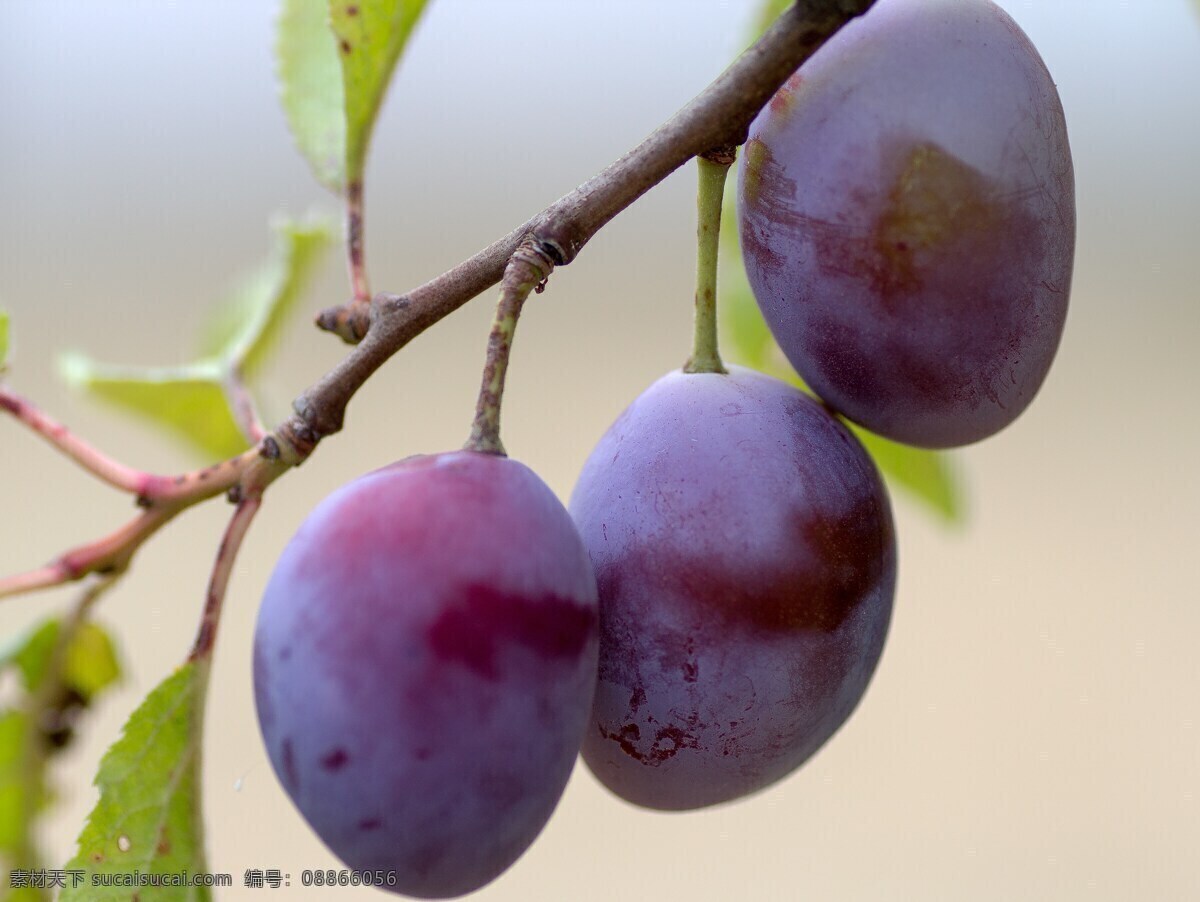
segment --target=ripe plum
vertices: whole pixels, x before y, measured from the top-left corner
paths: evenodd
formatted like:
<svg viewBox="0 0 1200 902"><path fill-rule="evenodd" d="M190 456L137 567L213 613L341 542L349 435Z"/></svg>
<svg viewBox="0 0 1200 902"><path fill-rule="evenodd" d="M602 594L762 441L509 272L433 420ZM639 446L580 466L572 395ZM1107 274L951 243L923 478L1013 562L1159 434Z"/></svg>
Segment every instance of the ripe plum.
<svg viewBox="0 0 1200 902"><path fill-rule="evenodd" d="M455 896L477 889L504 871L533 842L557 804L577 756L595 685L597 660L596 586L590 564L570 517L551 491L526 467L505 457L466 451L413 458L367 475L335 492L315 509L286 548L265 591L254 640L254 683L259 721L273 767L297 807L328 846L352 869L395 872L397 892L430 898Z"/></svg>
<svg viewBox="0 0 1200 902"><path fill-rule="evenodd" d="M866 14L837 33L781 89L752 125L739 172L739 219L747 273L762 311L783 352L816 393L833 408L876 433L916 446L945 447L975 442L1002 429L1028 407L1055 357L1066 317L1076 238L1073 170L1063 112L1053 81L1036 50L1018 26L990 0L879 0Z"/></svg>
<svg viewBox="0 0 1200 902"><path fill-rule="evenodd" d="M733 366L729 375L669 373L640 395L605 434L587 461L569 504L595 568L600 594L600 679L582 756L596 776L617 794L640 805L663 809L688 809L730 800L777 781L808 759L845 721L863 694L881 653L892 607L896 561L890 503L874 465L850 432L812 398L777 380Z"/></svg>

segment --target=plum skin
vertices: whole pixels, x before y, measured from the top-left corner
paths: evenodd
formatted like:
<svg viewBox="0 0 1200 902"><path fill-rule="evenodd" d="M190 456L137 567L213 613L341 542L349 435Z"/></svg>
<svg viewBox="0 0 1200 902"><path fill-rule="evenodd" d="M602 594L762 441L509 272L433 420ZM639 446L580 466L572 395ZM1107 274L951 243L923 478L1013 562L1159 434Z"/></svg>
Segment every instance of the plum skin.
<svg viewBox="0 0 1200 902"><path fill-rule="evenodd" d="M1064 116L1055 86L1037 51L1015 23L989 0L879 0L868 13L839 32L800 69L753 122L742 160L739 188L740 228L747 274L771 330L793 366L823 400L852 420L888 438L920 446L947 447L972 443L1003 429L1025 410L1044 381L1059 345L1067 313L1075 240L1074 176Z"/></svg>
<svg viewBox="0 0 1200 902"><path fill-rule="evenodd" d="M888 497L874 465L848 430L814 400L780 381L733 366L729 375L672 373L659 380L635 401L601 439L584 467L569 506L595 567L600 594L600 676L592 717L581 754L599 781L628 801L650 808L680 810L722 803L758 790L786 776L811 756L845 721L863 694L881 654L890 617L896 578L896 548Z"/></svg>
<svg viewBox="0 0 1200 902"><path fill-rule="evenodd" d="M430 898L453 897L479 888L507 868L534 841L556 805L574 765L594 690L597 662L597 601L594 574L569 515L551 491L528 468L503 456L460 452L410 459L360 478L332 494L313 511L286 548L265 591L254 638L254 689L260 725L273 768L293 801L323 841L351 868L396 872L395 892Z"/></svg>

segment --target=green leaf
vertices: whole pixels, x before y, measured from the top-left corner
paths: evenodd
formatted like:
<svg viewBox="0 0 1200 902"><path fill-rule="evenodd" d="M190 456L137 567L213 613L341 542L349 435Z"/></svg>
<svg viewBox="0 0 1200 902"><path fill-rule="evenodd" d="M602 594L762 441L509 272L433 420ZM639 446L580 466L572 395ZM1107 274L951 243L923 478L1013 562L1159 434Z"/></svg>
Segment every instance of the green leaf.
<svg viewBox="0 0 1200 902"><path fill-rule="evenodd" d="M954 468L948 455L895 442L872 433L852 423L848 423L890 484L905 490L950 523L961 523L966 515L963 494Z"/></svg>
<svg viewBox="0 0 1200 902"><path fill-rule="evenodd" d="M64 867L85 871L85 881L78 889L66 888L60 896L61 901L84 900L88 902L127 902L131 897L128 887L99 888L91 886L91 874L150 874L201 873L205 871L198 771L207 671L189 662L154 689L130 718L120 739L105 753L95 782L101 795L80 835L77 855ZM157 887L152 895L155 902L176 902L211 899L208 889L193 887Z"/></svg>
<svg viewBox="0 0 1200 902"><path fill-rule="evenodd" d="M45 772L41 762L30 758L32 722L30 716L22 711L0 711L0 874L20 868L28 871L43 865L33 834L32 825L48 802L48 795L44 780ZM10 888L5 875L0 897L6 902L44 902L49 897L44 891L31 888Z"/></svg>
<svg viewBox="0 0 1200 902"><path fill-rule="evenodd" d="M775 341L762 315L746 277L737 233L735 188L732 184L725 200L722 228L721 294L720 306L726 355L730 360L752 367L812 393L791 366ZM948 522L961 522L964 516L962 493L957 478L945 454L896 443L871 433L854 424L850 425L891 486L905 491Z"/></svg>
<svg viewBox="0 0 1200 902"><path fill-rule="evenodd" d="M361 180L373 126L395 66L428 0L292 0L284 0L278 27L276 51L283 109L299 150L308 161L318 181L338 193Z"/></svg>
<svg viewBox="0 0 1200 902"><path fill-rule="evenodd" d="M60 369L68 383L112 404L126 409L153 423L164 426L203 451L206 457L229 458L246 449L247 443L230 411L221 382L222 371L216 361L210 360L181 367L157 369L121 366L98 363L80 355L66 355L60 362Z"/></svg>
<svg viewBox="0 0 1200 902"><path fill-rule="evenodd" d="M0 712L0 857L6 862L27 857L28 823L32 814L31 793L43 794L39 770L35 786L30 786L27 777L25 763L28 733L30 726L28 714L17 711Z"/></svg>
<svg viewBox="0 0 1200 902"><path fill-rule="evenodd" d="M120 679L121 669L118 657L112 638L103 628L91 621L80 625L67 649L63 670L63 680L86 700L90 700Z"/></svg>
<svg viewBox="0 0 1200 902"><path fill-rule="evenodd" d="M18 647L7 658L6 663L10 662L16 666L21 675L23 686L27 692L35 691L45 677L47 668L58 637L60 625L58 619L50 619L42 623L25 636Z"/></svg>
<svg viewBox="0 0 1200 902"><path fill-rule="evenodd" d="M768 358L774 351L774 340L745 279L735 279L722 272L719 278L721 286L721 310L722 324L734 357L760 367L765 366ZM727 269L732 262L740 265L740 260L727 261L723 264Z"/></svg>
<svg viewBox="0 0 1200 902"><path fill-rule="evenodd" d="M345 101L346 136L346 175L348 184L360 183L373 126L396 64L428 0L329 0L329 9L342 69Z"/></svg>
<svg viewBox="0 0 1200 902"><path fill-rule="evenodd" d="M276 343L283 323L311 281L322 252L331 240L331 228L325 223L283 221L275 225L275 241L267 262L238 286L214 316L197 360L181 366L158 368L134 367L97 363L82 355L66 355L60 362L60 370L69 383L175 433L209 457L227 458L245 450L248 444L230 408L224 382L238 367L246 378L256 374Z"/></svg>
<svg viewBox="0 0 1200 902"><path fill-rule="evenodd" d="M9 314L5 311L0 309L0 371L5 367L10 344L9 334Z"/></svg>
<svg viewBox="0 0 1200 902"><path fill-rule="evenodd" d="M113 641L103 628L91 621L79 625L65 653L59 680L86 700L90 700L120 677L120 667ZM26 692L32 693L37 690L47 676L47 669L60 635L61 623L56 617L43 622L27 634L17 645L0 655L0 666L15 665L21 675L21 680Z"/></svg>
<svg viewBox="0 0 1200 902"><path fill-rule="evenodd" d="M8 895L3 897L4 902L46 902L45 890L39 888L25 887L20 887L15 889L10 890Z"/></svg>
<svg viewBox="0 0 1200 902"><path fill-rule="evenodd" d="M276 51L282 106L297 147L309 163L317 180L335 192L342 192L346 182L346 126L341 68L336 43L330 32L329 10L325 2L318 0L284 0L278 24Z"/></svg>
<svg viewBox="0 0 1200 902"><path fill-rule="evenodd" d="M0 668L11 667L19 673L25 693L17 708L0 713L0 861L7 867L35 868L41 864L34 841L33 823L51 799L45 781L47 754L54 750L33 732L37 723L45 723L41 712L50 713L44 706L57 704L58 691L39 693L48 677L48 670L61 636L61 622L50 618L33 629L0 656ZM119 677L119 667L111 639L100 626L85 622L79 626L65 650L58 682L74 690L87 702ZM38 892L5 894L0 889L0 899L42 899L44 894Z"/></svg>
<svg viewBox="0 0 1200 902"><path fill-rule="evenodd" d="M219 359L225 367L241 362L243 374L248 377L255 374L277 344L283 325L312 280L323 253L332 241L333 231L328 223L318 221L296 222L281 220L273 224L275 234L272 249L266 262L237 286L226 301L218 307L201 347L202 357Z"/></svg>

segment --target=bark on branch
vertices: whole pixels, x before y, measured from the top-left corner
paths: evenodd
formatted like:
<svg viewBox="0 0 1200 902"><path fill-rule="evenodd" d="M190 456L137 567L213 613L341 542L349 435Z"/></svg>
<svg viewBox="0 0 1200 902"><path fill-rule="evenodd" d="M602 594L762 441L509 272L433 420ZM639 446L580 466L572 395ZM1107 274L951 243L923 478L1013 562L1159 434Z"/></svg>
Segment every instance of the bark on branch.
<svg viewBox="0 0 1200 902"><path fill-rule="evenodd" d="M326 310L317 322L351 342L362 342L336 367L295 401L295 415L282 425L277 434L302 460L321 439L342 429L346 407L357 390L388 359L420 333L499 281L509 260L523 241L532 241L553 253L555 265L567 265L604 225L690 159L720 146L741 144L754 117L789 76L839 28L868 9L875 0L797 0L764 35L706 89L624 156L529 220L461 264L404 295L376 295L364 324L362 305Z"/></svg>
<svg viewBox="0 0 1200 902"><path fill-rule="evenodd" d="M77 580L91 573L121 573L147 538L188 507L225 492L239 507L226 542L236 547L266 488L288 469L303 462L322 438L341 430L348 402L373 373L416 336L499 281L520 247L532 248L545 259L544 272L570 263L604 225L690 159L741 144L754 117L789 76L837 30L872 6L874 0L797 0L763 36L706 89L627 154L520 226L452 269L404 295L377 294L367 305L360 298L322 313L317 324L356 345L341 362L294 402L295 413L273 433L263 436L256 415L238 383L228 386L235 412L256 447L239 456L192 473L167 478L135 471L111 460L16 395L0 388L0 410L16 417L98 478L135 496L143 509L140 516L114 533L65 554L43 568L0 580L0 598ZM351 266L357 292L363 282L360 263L352 244ZM215 571L222 591L227 569Z"/></svg>

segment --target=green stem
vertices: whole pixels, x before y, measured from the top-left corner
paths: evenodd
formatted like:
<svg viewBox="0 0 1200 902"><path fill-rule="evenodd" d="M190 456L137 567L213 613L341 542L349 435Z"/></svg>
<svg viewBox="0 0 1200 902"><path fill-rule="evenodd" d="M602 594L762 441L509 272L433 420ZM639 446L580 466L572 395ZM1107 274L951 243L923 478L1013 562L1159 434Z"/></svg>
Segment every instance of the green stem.
<svg viewBox="0 0 1200 902"><path fill-rule="evenodd" d="M555 266L549 254L536 239L531 238L522 243L509 259L501 284L501 292L489 338L486 360L471 433L464 447L468 450L502 455L506 453L499 434L501 406L506 374L517 321L525 301L532 292L540 288Z"/></svg>
<svg viewBox="0 0 1200 902"><path fill-rule="evenodd" d="M683 368L685 373L727 373L719 355L716 301L718 252L722 205L726 176L734 158L734 148L721 148L697 158L698 170L698 184L697 269L695 303L695 331L693 353Z"/></svg>

